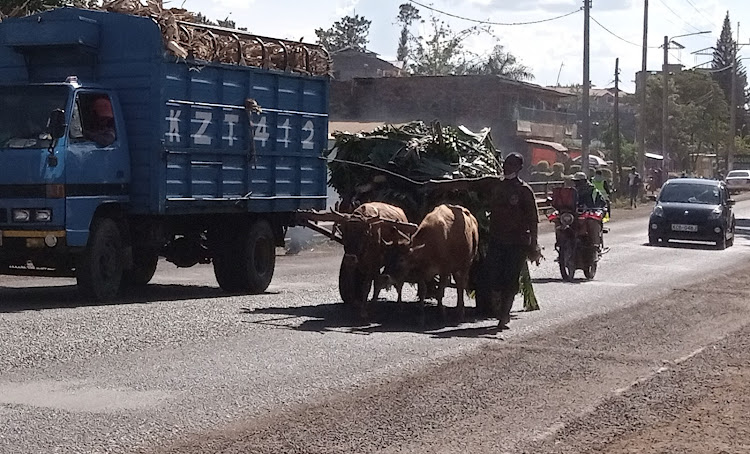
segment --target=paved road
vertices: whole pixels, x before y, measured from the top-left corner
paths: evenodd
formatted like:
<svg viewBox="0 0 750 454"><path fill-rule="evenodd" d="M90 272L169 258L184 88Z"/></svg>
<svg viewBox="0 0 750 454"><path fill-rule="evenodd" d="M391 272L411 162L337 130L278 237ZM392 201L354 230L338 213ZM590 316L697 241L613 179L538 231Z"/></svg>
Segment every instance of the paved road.
<svg viewBox="0 0 750 454"><path fill-rule="evenodd" d="M542 236L550 259L532 271L542 311L517 314L510 331L498 334L491 330L493 320L441 327L436 316L424 332L415 324L415 306L397 308L391 303L379 303L373 324L355 327L342 312L335 285L341 250L328 246L292 257L280 256L275 280L266 295L225 297L217 290L210 266L177 271L170 264L162 263L153 286L114 305L80 306L71 281L0 277L0 437L0 452L124 452L183 441L187 452L201 452L188 447L207 433L219 433L226 427L241 431L241 422L298 413L300 408L342 396L386 392L387 384L420 377L437 365L483 358L479 365L457 367L457 372L492 366L487 360L492 355L512 377L516 410L529 406L521 413L508 413L507 418L535 417L528 424L490 438L516 448L543 436L620 387L653 373L655 362L677 359L725 336L743 323L733 311L699 329L662 329L663 324L686 316L647 303L689 283L697 283L743 262L750 239L750 202L739 202L736 208L741 233L734 247L722 252L705 248L657 248L645 246L646 227L643 219L615 222L606 240L612 251L603 258L595 281L562 284L553 256L551 234ZM559 387L558 365L581 347L582 338L592 342L587 348L598 353L583 361L591 375L571 378L568 368L564 388ZM523 384L524 374L540 374L539 383L552 383L551 395L540 395ZM343 443L339 452L386 450L375 438L357 448ZM540 349L537 360L514 369L517 354ZM423 431L423 447L440 438L424 425L408 429ZM627 331L614 332L608 318L630 325ZM462 374L444 377L445 393L452 394L456 389L446 386ZM603 356L607 359L598 371L590 359ZM443 451L461 452L460 444ZM331 445L316 451L337 452ZM403 442L404 452L415 447ZM543 403L554 402L554 411ZM497 444L480 447L497 449Z"/></svg>

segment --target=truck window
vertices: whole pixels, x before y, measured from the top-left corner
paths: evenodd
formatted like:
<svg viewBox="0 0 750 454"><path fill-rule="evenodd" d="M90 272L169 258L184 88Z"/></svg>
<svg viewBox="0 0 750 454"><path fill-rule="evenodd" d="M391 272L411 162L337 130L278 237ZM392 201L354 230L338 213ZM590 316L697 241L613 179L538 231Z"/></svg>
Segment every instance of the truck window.
<svg viewBox="0 0 750 454"><path fill-rule="evenodd" d="M116 139L116 133L113 110L110 98L107 95L99 93L81 93L77 97L72 114L69 133L72 140L78 142L94 142L100 147L105 147L111 145Z"/></svg>
<svg viewBox="0 0 750 454"><path fill-rule="evenodd" d="M60 86L27 86L23 87L14 86L10 87L0 87L0 148L46 148L52 143L47 124L51 112L56 109L64 109L68 98L68 88Z"/></svg>

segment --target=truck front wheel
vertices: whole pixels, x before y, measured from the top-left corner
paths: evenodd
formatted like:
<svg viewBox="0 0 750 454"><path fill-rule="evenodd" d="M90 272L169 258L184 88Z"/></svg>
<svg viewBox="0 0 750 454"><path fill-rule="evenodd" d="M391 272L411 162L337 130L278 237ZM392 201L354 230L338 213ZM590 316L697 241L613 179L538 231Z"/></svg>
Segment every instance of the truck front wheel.
<svg viewBox="0 0 750 454"><path fill-rule="evenodd" d="M100 302L109 302L117 296L123 276L123 253L121 233L115 221L105 218L93 222L87 245L76 263L76 276L78 288L84 296Z"/></svg>
<svg viewBox="0 0 750 454"><path fill-rule="evenodd" d="M227 235L219 240L214 256L214 272L221 289L231 292L263 293L271 283L275 266L275 239L270 224L264 220L258 220L250 228L237 235Z"/></svg>

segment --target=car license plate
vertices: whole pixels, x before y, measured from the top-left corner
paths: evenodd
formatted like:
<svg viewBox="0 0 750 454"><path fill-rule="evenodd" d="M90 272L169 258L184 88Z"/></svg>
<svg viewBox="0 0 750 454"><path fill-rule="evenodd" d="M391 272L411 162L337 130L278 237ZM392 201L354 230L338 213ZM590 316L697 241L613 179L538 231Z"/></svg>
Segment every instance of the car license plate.
<svg viewBox="0 0 750 454"><path fill-rule="evenodd" d="M684 232L697 232L698 228L698 226L696 225L680 224L672 224L672 229L673 231Z"/></svg>

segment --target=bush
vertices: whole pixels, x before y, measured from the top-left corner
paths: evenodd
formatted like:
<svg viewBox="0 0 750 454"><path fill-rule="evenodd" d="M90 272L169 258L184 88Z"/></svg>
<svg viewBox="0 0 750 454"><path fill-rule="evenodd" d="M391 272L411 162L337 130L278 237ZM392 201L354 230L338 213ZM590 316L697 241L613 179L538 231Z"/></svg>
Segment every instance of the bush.
<svg viewBox="0 0 750 454"><path fill-rule="evenodd" d="M537 171L542 173L546 173L550 171L550 166L549 162L545 160L540 160L536 166Z"/></svg>

